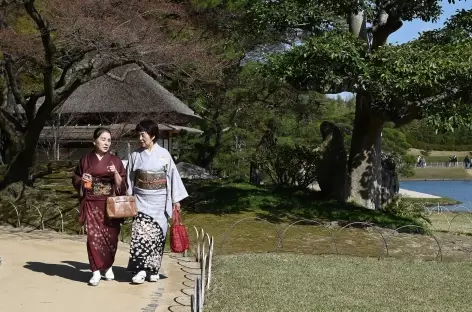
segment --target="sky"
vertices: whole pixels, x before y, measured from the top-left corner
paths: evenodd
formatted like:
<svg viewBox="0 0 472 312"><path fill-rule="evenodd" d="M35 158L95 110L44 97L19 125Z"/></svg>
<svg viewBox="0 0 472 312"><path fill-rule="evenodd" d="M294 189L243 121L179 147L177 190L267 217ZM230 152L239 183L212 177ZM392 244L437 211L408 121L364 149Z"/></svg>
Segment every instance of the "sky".
<svg viewBox="0 0 472 312"><path fill-rule="evenodd" d="M411 22L405 22L402 28L390 36L389 42L393 44L398 43L404 43L416 38L419 36L419 33L430 30L441 28L446 20L458 10L463 9L470 9L472 6L472 1L468 0L469 1L458 1L454 4L449 4L447 0L442 0L442 8L443 12L439 20L435 23L427 23L420 20L415 20Z"/></svg>
<svg viewBox="0 0 472 312"><path fill-rule="evenodd" d="M417 38L421 32L427 31L439 28L441 28L443 25L451 15L455 14L456 11L462 9L470 9L472 6L472 0L463 1L465 0L460 1L456 0L456 4L449 4L447 0L442 0L442 8L443 12L439 20L435 23L431 22L427 23L420 20L414 20L410 22L405 22L401 29L391 35L389 39L389 43L395 44L399 44L407 42ZM340 94L343 98L350 97L352 94L345 92ZM327 95L331 97L335 97L338 95Z"/></svg>

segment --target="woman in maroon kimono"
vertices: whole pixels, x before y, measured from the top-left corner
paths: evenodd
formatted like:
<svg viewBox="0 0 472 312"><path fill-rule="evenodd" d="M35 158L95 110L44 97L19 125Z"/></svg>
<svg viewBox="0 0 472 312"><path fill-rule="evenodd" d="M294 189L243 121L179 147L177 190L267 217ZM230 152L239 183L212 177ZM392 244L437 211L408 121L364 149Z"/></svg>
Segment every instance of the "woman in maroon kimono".
<svg viewBox="0 0 472 312"><path fill-rule="evenodd" d="M126 182L126 172L121 160L117 157L109 153L111 142L111 136L110 131L104 128L99 128L95 130L93 137L95 148L93 151L83 157L74 172L73 177L73 185L79 193L80 203L80 214L79 221L82 226L86 222L87 230L87 249L91 270L93 274L89 282L90 285L97 286L101 279L101 275L100 270L105 271L104 276L106 280L113 280L114 278L112 267L117 249L118 240L122 219L111 219L107 217L106 210L106 203L107 197L113 195L125 195L127 189Z"/></svg>

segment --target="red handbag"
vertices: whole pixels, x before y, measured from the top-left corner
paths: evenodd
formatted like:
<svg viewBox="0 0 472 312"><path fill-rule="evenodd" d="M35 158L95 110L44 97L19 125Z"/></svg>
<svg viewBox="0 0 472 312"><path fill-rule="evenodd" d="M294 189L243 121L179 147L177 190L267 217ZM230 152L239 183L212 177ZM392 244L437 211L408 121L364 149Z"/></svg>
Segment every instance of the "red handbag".
<svg viewBox="0 0 472 312"><path fill-rule="evenodd" d="M173 209L172 224L170 228L170 246L172 252L180 253L185 251L189 249L190 243L187 231L185 227L181 222L181 218L180 211L176 209Z"/></svg>

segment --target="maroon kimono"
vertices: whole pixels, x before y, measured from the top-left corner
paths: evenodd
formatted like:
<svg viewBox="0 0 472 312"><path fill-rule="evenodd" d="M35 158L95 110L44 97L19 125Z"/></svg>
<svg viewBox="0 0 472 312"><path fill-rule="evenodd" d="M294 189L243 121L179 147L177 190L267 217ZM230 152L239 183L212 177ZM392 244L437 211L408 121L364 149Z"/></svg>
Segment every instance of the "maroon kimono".
<svg viewBox="0 0 472 312"><path fill-rule="evenodd" d="M83 157L74 172L72 180L74 186L80 195L81 192L81 178L84 173L89 173L92 177L92 189L89 190L83 189L80 199L80 213L79 222L82 226L85 222L87 226L87 248L90 265L92 272L98 270L105 270L112 266L117 249L118 240L122 219L108 219L106 211L106 201L108 196L112 195L114 190L116 195L125 195L127 190L126 183L126 171L120 159L112 154L106 153L100 161L94 151ZM109 172L107 168L112 162L123 181L120 187L115 187L113 174Z"/></svg>

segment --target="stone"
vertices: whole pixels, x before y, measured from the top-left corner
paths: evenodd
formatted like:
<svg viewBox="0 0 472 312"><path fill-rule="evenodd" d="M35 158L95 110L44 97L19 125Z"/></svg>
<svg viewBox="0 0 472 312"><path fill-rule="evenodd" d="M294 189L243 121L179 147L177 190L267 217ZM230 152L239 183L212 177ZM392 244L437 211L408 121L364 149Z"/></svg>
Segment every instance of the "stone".
<svg viewBox="0 0 472 312"><path fill-rule="evenodd" d="M320 130L323 140L322 144L316 150L319 154L319 159L317 163L317 173L319 186L324 197L335 199L341 202L345 202L348 196L347 179L347 154L344 145L344 137L342 131L333 123L327 121L323 121L320 126Z"/></svg>
<svg viewBox="0 0 472 312"><path fill-rule="evenodd" d="M382 166L381 175L381 204L382 206L391 202L392 199L398 194L399 190L399 183L398 176L396 172L396 163L394 158L391 154L382 152L381 157L381 168Z"/></svg>
<svg viewBox="0 0 472 312"><path fill-rule="evenodd" d="M207 170L203 168L196 165L184 162L179 162L176 166L182 179L218 179L218 177L210 174Z"/></svg>

